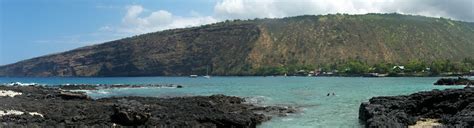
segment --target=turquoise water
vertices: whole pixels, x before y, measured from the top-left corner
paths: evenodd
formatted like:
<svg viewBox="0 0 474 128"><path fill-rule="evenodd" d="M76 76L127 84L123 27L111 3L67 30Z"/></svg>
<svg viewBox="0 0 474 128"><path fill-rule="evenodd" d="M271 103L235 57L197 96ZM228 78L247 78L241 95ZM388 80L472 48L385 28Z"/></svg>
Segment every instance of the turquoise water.
<svg viewBox="0 0 474 128"><path fill-rule="evenodd" d="M271 128L280 127L284 128L309 127L360 127L358 119L358 110L360 103L366 101L370 98L376 96L386 96L408 94L420 91L426 90L450 88L456 88L447 86L433 86L433 83L439 78L433 77L410 77L388 78L341 77L212 77L211 79L199 78L177 77L115 77L107 78L0 78L0 83L20 82L25 83L56 84L74 83L79 84L181 84L184 88L177 89L173 88L145 88L123 89L116 89L92 91L87 93L96 98L112 96L154 96L158 97L177 96L186 96L203 95L222 94L243 97L247 98L248 101L262 105L271 105L294 106L300 107L303 112L280 118L275 118L268 122L263 123L260 127L265 128ZM333 93L337 94L334 96L326 96L327 93Z"/></svg>

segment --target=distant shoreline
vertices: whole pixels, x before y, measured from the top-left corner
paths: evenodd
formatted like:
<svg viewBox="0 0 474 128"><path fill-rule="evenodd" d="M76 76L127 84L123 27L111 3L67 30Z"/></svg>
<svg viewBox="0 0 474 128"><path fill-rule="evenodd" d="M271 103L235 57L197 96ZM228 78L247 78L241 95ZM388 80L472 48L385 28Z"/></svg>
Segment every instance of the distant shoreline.
<svg viewBox="0 0 474 128"><path fill-rule="evenodd" d="M366 74L336 74L332 75L319 75L315 76L295 75L286 75L288 76L280 75L212 75L212 77L381 77L379 78L388 77L460 77L458 76L466 77L464 76L470 77L474 76L474 75L415 75L411 74L401 75L397 75L377 76L369 76ZM174 75L162 76L159 75L155 76L44 76L46 77L40 76L0 76L0 78L110 78L131 77L191 77L188 75ZM195 78L199 78L205 76L203 75L199 75Z"/></svg>

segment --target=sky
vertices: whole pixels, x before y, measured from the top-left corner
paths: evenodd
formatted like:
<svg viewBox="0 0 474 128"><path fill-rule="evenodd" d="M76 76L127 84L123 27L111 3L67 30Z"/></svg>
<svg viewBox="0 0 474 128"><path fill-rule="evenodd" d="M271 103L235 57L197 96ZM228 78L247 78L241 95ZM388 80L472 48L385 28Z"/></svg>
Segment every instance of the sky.
<svg viewBox="0 0 474 128"><path fill-rule="evenodd" d="M301 15L320 15L340 13L355 14L378 13L396 13L426 16L431 17L441 17L470 22L474 22L474 0L131 0L127 1L123 0L0 0L0 65L10 64L26 59L65 51L80 47L101 43L135 35L175 28L182 28L236 19L273 18L287 17Z"/></svg>

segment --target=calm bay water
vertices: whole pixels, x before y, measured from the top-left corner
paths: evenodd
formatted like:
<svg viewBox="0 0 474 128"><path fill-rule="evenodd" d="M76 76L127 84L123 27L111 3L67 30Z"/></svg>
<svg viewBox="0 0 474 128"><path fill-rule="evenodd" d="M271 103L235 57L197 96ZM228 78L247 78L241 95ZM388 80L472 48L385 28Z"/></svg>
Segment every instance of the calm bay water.
<svg viewBox="0 0 474 128"><path fill-rule="evenodd" d="M108 77L86 78L16 78L0 77L0 83L20 82L25 83L54 84L63 84L67 83L76 84L181 84L184 88L177 89L171 88L148 88L116 89L89 91L88 93L95 98L114 96L152 96L156 97L171 96L186 96L203 95L222 94L243 97L247 98L248 101L262 105L273 105L296 106L301 108L303 112L280 118L275 118L268 122L263 123L260 127L264 128L285 127L291 128L302 127L360 127L358 119L358 110L360 103L366 101L372 97L377 96L387 96L409 94L420 91L449 88L460 88L462 87L436 86L432 84L439 78L433 77L416 77L382 78L346 77L213 77L210 79L203 78L173 77ZM327 93L335 93L335 96L326 96Z"/></svg>

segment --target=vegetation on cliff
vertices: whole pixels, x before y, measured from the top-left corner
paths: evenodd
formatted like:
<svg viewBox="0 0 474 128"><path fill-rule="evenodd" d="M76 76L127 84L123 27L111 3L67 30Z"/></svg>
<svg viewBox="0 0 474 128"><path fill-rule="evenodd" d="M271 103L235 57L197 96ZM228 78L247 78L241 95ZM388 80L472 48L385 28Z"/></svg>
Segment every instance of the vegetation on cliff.
<svg viewBox="0 0 474 128"><path fill-rule="evenodd" d="M453 62L449 60L436 60L429 63L424 61L416 60L411 60L406 63L390 63L384 62L378 63L371 65L366 62L363 62L359 60L352 60L330 64L322 64L317 66L309 65L292 65L288 66L264 67L257 68L255 72L257 76L258 75L304 75L309 74L309 72L313 71L315 75L319 74L331 72L332 75L344 75L342 76L361 75L372 73L385 74L393 76L427 76L450 75L466 75L470 73L471 69L474 69L474 59L467 58L462 61L458 62Z"/></svg>
<svg viewBox="0 0 474 128"><path fill-rule="evenodd" d="M462 66L463 70L472 70L472 64L465 67L463 59L474 56L474 24L470 23L441 18L430 18L426 17L395 14L377 14L355 15L335 14L337 15L303 16L273 19L235 20L189 28L168 30L140 35L96 45L84 47L61 53L44 56L18 62L13 64L0 66L0 76L144 76L205 74L208 66L211 75L257 75L290 73L294 71L305 70L313 70L319 68L331 70L351 67L348 73L368 72L374 67L381 72L389 72L386 66L401 65L414 65L413 70L419 71L422 67L415 67L421 64L423 68L430 67L432 72L439 73L453 69L443 69L448 67L445 60L450 60L450 65Z"/></svg>

